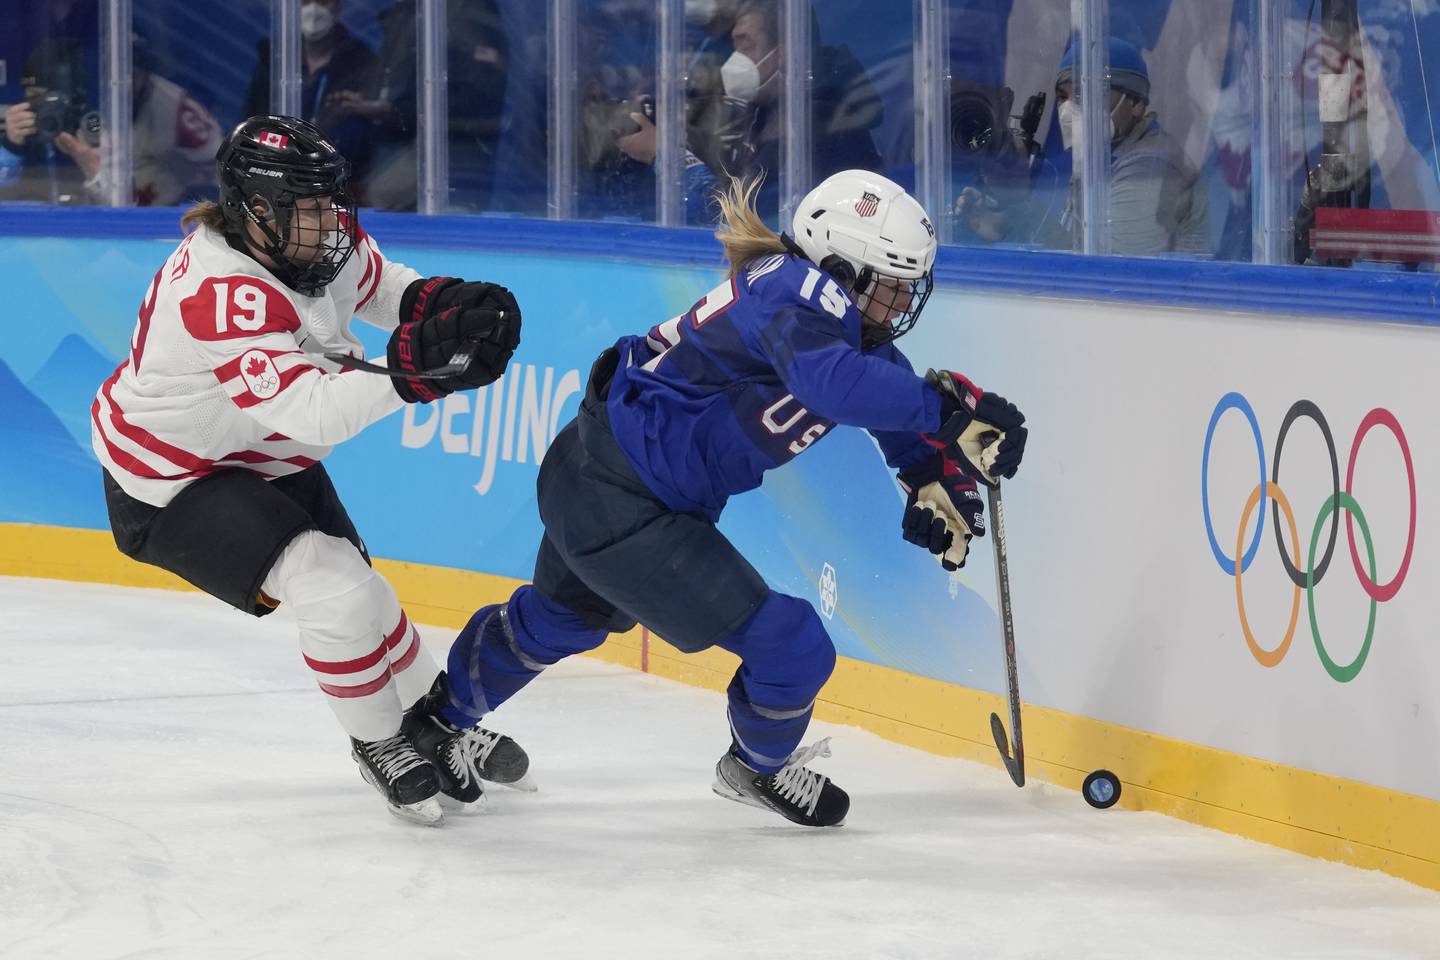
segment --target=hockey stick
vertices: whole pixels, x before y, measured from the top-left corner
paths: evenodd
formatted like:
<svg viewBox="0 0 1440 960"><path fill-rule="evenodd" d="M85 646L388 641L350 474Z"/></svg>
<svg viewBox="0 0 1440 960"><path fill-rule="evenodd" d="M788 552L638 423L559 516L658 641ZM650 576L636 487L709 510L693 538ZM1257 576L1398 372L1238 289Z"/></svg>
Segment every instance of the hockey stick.
<svg viewBox="0 0 1440 960"><path fill-rule="evenodd" d="M343 354L326 354L325 358L343 367L377 374L399 379L441 379L453 377L463 374L469 367L473 360L479 344L474 339L462 343L447 364L424 370L410 372L395 370Z"/></svg>
<svg viewBox="0 0 1440 960"><path fill-rule="evenodd" d="M993 486L987 486L988 504L992 520L993 544L1001 628L1007 676L1010 721L1013 732L1013 751L1003 721L993 712L990 717L992 734L1007 771L1018 788L1025 783L1024 759L1012 610L1008 574L1008 556L1004 515L999 482Z"/></svg>

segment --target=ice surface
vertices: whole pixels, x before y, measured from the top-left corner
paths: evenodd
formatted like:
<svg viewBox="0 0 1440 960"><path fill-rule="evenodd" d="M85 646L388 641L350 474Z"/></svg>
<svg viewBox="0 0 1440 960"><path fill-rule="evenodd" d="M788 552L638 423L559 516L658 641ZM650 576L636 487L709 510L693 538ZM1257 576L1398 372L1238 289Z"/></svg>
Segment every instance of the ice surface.
<svg viewBox="0 0 1440 960"><path fill-rule="evenodd" d="M818 765L853 794L849 824L835 831L809 831L710 794L713 763L728 743L721 696L590 660L562 663L492 719L528 747L542 791L531 796L494 788L489 812L428 829L395 821L355 771L346 742L300 660L291 625L281 613L258 623L200 595L0 577L0 958L457 958L1060 958L1363 958L1440 956L1440 895L1387 876L1314 860L1154 815L1089 809L1076 793L1040 784L1016 790L1000 770L905 749L855 729L816 724L815 734L834 736L835 757ZM448 631L430 629L426 641L443 651Z"/></svg>

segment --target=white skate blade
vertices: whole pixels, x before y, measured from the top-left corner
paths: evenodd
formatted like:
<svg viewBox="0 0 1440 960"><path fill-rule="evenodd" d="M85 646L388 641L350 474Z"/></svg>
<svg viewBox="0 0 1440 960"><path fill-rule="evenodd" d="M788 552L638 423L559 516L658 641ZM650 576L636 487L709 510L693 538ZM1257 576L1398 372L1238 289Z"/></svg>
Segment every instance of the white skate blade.
<svg viewBox="0 0 1440 960"><path fill-rule="evenodd" d="M525 793L533 793L538 792L538 784L528 772L518 780L511 782L507 782L484 780L487 785L491 785L503 787Z"/></svg>
<svg viewBox="0 0 1440 960"><path fill-rule="evenodd" d="M488 809L489 803L487 794L482 794L476 801L469 803L463 802L442 792L438 795L439 803L444 810L462 816L476 815L485 813Z"/></svg>
<svg viewBox="0 0 1440 960"><path fill-rule="evenodd" d="M721 777L717 775L712 785L712 791L719 797L761 809L770 810L769 806L738 790Z"/></svg>
<svg viewBox="0 0 1440 960"><path fill-rule="evenodd" d="M402 820L428 826L439 826L443 820L444 813L436 797L432 796L416 803L407 805L391 804L386 797L387 807L393 815ZM357 761L357 766L363 779L373 787L385 798L385 790L374 778L366 765Z"/></svg>
<svg viewBox="0 0 1440 960"><path fill-rule="evenodd" d="M405 805L387 805L391 813L400 819L425 826L434 827L440 826L444 819L444 812L439 801L436 797L431 797L417 803Z"/></svg>

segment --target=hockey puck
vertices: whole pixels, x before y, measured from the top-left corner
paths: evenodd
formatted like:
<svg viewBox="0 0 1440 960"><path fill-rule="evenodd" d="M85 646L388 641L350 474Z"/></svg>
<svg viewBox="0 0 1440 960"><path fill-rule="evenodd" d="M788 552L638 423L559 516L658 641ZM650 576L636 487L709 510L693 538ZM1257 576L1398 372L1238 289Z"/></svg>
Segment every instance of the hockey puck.
<svg viewBox="0 0 1440 960"><path fill-rule="evenodd" d="M1121 793L1121 785L1117 776L1110 771L1101 769L1090 773L1085 779L1082 785L1082 795L1088 804L1098 809L1107 809L1117 802Z"/></svg>

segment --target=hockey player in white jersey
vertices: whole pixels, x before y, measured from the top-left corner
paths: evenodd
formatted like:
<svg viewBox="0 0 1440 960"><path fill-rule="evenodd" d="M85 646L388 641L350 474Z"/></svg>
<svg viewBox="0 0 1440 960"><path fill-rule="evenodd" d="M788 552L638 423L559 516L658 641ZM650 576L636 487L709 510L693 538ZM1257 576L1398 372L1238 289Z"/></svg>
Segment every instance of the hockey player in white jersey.
<svg viewBox="0 0 1440 960"><path fill-rule="evenodd" d="M285 603L298 620L302 655L350 741L361 772L400 817L432 825L442 821L441 797L471 808L484 799L481 778L510 783L524 776L528 758L514 741L480 728L459 729L438 715L449 689L387 581L370 567L368 554L320 462L332 448L402 406L489 384L503 373L519 340L521 313L511 293L500 285L422 276L387 259L360 226L347 191L349 164L313 125L288 117L252 117L236 127L217 152L221 202L194 207L181 222L194 228L160 267L144 296L130 354L99 390L92 406L92 444L101 463L112 530L121 552L167 570L257 618ZM348 368L364 351L349 327L352 315L391 331L385 377Z"/></svg>

